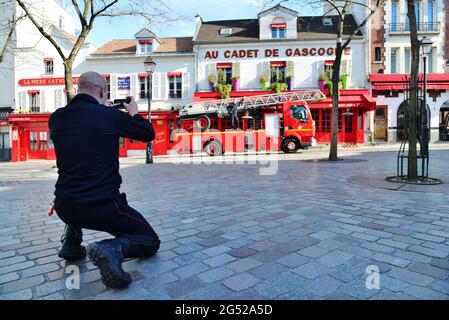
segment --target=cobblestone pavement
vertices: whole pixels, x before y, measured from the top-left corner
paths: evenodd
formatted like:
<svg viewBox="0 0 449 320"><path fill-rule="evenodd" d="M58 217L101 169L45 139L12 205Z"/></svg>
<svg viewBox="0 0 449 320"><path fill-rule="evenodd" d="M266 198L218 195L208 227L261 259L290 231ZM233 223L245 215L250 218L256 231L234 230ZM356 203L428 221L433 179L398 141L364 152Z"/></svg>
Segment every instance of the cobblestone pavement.
<svg viewBox="0 0 449 320"><path fill-rule="evenodd" d="M349 182L355 176L389 176L395 174L396 152L341 152L353 158L367 161L315 162L300 161L310 156L309 152L281 158L296 161L279 161L276 175L259 175L262 164L171 164L159 159L152 165L144 165L142 158L122 159L123 191L127 193L130 204L143 213L161 236L162 246L157 255L149 259L125 261L124 267L132 276L135 282L126 290L109 290L102 284L98 270L87 260L76 263L80 271L80 290L67 290L68 265L56 256L63 227L57 216L47 217L56 174L53 161L32 161L25 163L0 163L0 299L449 299L449 193L399 191L363 187ZM431 153L431 175L449 182L449 150L438 150ZM366 278L373 276L365 271L371 264L380 269L380 289L366 289ZM107 234L85 230L85 244L105 238Z"/></svg>

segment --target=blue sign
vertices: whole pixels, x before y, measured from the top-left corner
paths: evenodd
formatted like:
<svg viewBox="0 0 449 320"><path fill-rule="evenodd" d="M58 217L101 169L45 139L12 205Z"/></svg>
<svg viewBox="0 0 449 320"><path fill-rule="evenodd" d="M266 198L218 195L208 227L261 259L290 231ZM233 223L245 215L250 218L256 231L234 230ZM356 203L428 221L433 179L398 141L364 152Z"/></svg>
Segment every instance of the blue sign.
<svg viewBox="0 0 449 320"><path fill-rule="evenodd" d="M118 90L130 90L130 77L118 77L118 81L117 79L118 85Z"/></svg>

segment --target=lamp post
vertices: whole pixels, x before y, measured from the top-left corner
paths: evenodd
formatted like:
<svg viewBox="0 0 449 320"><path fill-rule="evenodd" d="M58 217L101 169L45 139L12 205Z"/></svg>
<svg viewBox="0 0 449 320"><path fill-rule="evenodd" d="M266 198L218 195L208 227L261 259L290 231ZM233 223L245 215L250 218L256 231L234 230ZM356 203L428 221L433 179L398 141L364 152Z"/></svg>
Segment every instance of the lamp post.
<svg viewBox="0 0 449 320"><path fill-rule="evenodd" d="M430 128L430 124L427 118L428 118L427 111L424 118L424 113L423 111L427 109L427 79L427 57L431 54L432 50L432 41L424 36L420 42L420 53L423 58L423 73L424 77L423 100L423 105L424 110L421 110L421 121L422 135L423 151L424 155L428 155L428 146L430 131L429 133Z"/></svg>
<svg viewBox="0 0 449 320"><path fill-rule="evenodd" d="M148 109L148 119L151 124L151 111L152 89L152 75L155 69L156 65L156 63L149 56L145 59L144 64L144 66L147 73L147 87ZM146 164L150 164L153 163L153 155L152 142L147 142L146 155Z"/></svg>

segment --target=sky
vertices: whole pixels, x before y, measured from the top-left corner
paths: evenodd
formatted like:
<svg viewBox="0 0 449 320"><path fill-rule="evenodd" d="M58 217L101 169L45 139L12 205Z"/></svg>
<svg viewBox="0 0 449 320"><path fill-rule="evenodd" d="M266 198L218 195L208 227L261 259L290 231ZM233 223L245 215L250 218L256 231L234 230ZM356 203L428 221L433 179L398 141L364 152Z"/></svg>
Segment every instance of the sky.
<svg viewBox="0 0 449 320"><path fill-rule="evenodd" d="M129 18L120 17L118 18L98 18L87 40L98 47L104 44L111 39L133 39L134 34L144 27L148 28L160 37L172 37L193 36L195 25L194 16L199 13L204 21L257 18L257 14L264 9L263 0L163 0L181 19L175 22L163 23L155 23L148 26L147 21L136 19L135 17ZM308 0L291 0L289 1L281 1L283 5L298 12L300 16L313 15L321 14L316 9L303 4ZM281 0L270 3L268 8L278 4ZM71 8L70 1L66 1L66 7Z"/></svg>

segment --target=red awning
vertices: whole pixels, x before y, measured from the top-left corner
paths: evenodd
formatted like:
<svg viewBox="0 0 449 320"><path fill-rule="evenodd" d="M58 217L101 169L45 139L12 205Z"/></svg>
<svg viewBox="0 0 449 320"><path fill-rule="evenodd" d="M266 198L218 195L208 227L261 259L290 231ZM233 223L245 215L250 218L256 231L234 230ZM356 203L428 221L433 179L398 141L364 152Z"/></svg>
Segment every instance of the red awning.
<svg viewBox="0 0 449 320"><path fill-rule="evenodd" d="M28 90L28 94L38 94L41 92L38 90Z"/></svg>
<svg viewBox="0 0 449 320"><path fill-rule="evenodd" d="M286 28L286 23L273 23L275 24L271 24L271 28L273 29L274 28Z"/></svg>
<svg viewBox="0 0 449 320"><path fill-rule="evenodd" d="M371 97L370 95L362 93L363 94L340 96L339 101L339 108L363 108L369 111L376 109L376 100ZM309 103L308 105L310 109L325 108L332 108L332 98L329 97L317 103Z"/></svg>
<svg viewBox="0 0 449 320"><path fill-rule="evenodd" d="M148 76L148 74L146 73L138 73L138 77L141 78L147 78Z"/></svg>
<svg viewBox="0 0 449 320"><path fill-rule="evenodd" d="M325 66L333 66L334 62L334 60L325 60Z"/></svg>
<svg viewBox="0 0 449 320"><path fill-rule="evenodd" d="M373 90L380 91L395 91L407 89L404 82L409 81L411 75L407 74L377 74L375 75L370 75L369 80L373 86ZM427 74L427 86L428 90L445 90L449 89L449 74ZM421 73L418 78L421 86L424 78Z"/></svg>
<svg viewBox="0 0 449 320"><path fill-rule="evenodd" d="M42 61L46 62L53 61L53 58L51 57L46 57L42 59L44 60Z"/></svg>
<svg viewBox="0 0 449 320"><path fill-rule="evenodd" d="M106 79L110 78L110 74L102 74L101 77Z"/></svg>
<svg viewBox="0 0 449 320"><path fill-rule="evenodd" d="M286 62L284 61L271 61L270 64L271 67L284 67L286 66Z"/></svg>
<svg viewBox="0 0 449 320"><path fill-rule="evenodd" d="M180 77L182 76L182 72L171 72L166 74L168 75L166 76L171 77Z"/></svg>
<svg viewBox="0 0 449 320"><path fill-rule="evenodd" d="M217 68L224 69L228 69L232 68L232 63L217 63Z"/></svg>
<svg viewBox="0 0 449 320"><path fill-rule="evenodd" d="M138 40L139 44L152 44L152 40L139 40L139 42Z"/></svg>

